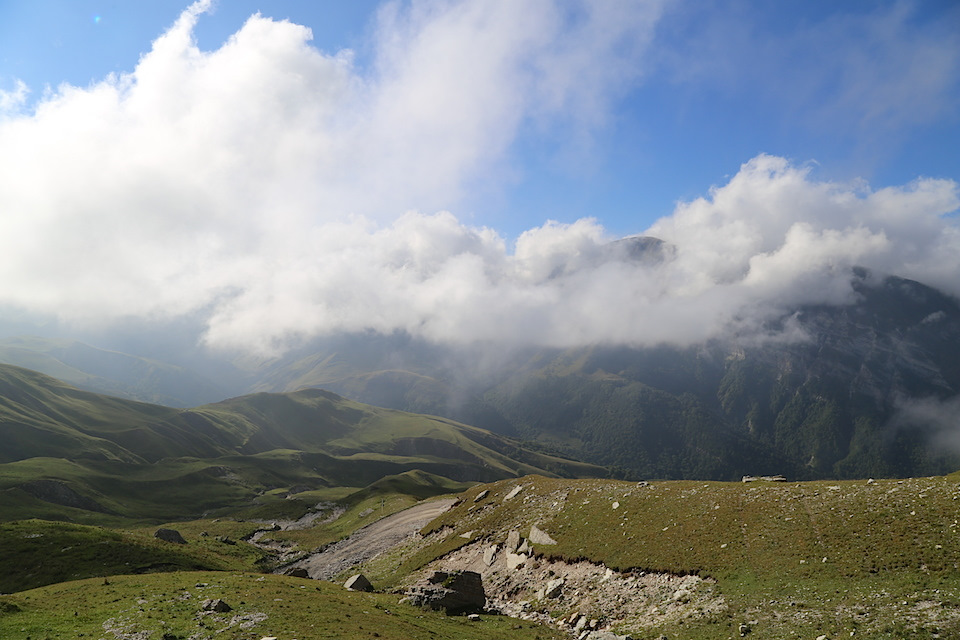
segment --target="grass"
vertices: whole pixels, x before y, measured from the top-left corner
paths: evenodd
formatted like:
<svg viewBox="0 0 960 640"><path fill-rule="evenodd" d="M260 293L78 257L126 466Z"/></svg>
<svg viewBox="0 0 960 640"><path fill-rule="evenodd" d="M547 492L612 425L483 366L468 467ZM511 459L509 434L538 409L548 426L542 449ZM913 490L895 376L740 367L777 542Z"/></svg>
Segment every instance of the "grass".
<svg viewBox="0 0 960 640"><path fill-rule="evenodd" d="M280 638L323 638L399 640L484 640L507 637L517 640L560 640L565 636L540 625L497 616L484 615L478 623L397 603L397 595L349 592L332 584L279 576L232 572L180 572L160 575L111 577L72 582L0 597L0 637L18 640L91 637L135 637L193 639L247 640L273 636ZM202 611L203 601L220 598L233 608L227 613L211 613Z"/></svg>
<svg viewBox="0 0 960 640"><path fill-rule="evenodd" d="M713 638L724 628L735 630L739 623L754 620L755 637L796 637L813 629L830 637L855 631L858 637L960 637L960 476L900 480L785 483L662 482L645 484L597 480L565 481L534 477L480 486L466 492L462 503L430 524L425 533L449 528L450 535L410 558L403 571L412 570L464 542L459 534L479 530L495 539L516 528L526 536L534 523L555 539L557 545L536 545L536 551L549 557L591 560L622 571L650 571L700 575L715 580L728 605L725 615L660 630L672 638ZM519 483L525 488L509 502L504 496ZM475 504L473 499L485 488L490 494Z"/></svg>
<svg viewBox="0 0 960 640"><path fill-rule="evenodd" d="M260 557L259 552L248 545L243 545L254 552L245 554L234 549L219 549L213 538L209 543L190 538L186 546L160 541L145 532L127 532L67 523L30 520L0 524L0 555L6 568L0 575L0 592L15 592L64 581L97 576L183 570L210 569L224 570L254 565L251 556Z"/></svg>

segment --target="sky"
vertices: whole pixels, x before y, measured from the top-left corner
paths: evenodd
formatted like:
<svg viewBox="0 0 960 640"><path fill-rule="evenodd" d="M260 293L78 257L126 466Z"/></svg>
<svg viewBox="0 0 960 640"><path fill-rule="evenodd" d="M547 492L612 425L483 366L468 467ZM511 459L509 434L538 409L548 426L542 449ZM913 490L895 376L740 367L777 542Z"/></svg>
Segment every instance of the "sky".
<svg viewBox="0 0 960 640"><path fill-rule="evenodd" d="M805 303L850 303L855 297L848 278L851 265L913 278L960 296L960 4L948 1L874 1L510 0L367 2L235 0L139 3L77 0L0 1L0 318L20 330L32 323L77 332L134 321L173 326L186 317L198 320L204 346L274 354L311 337L354 331L404 332L442 343L499 342L561 346L598 343L687 344L723 335L801 340L789 331L767 336L765 322ZM653 235L666 243L658 258L636 260L615 241L635 235Z"/></svg>

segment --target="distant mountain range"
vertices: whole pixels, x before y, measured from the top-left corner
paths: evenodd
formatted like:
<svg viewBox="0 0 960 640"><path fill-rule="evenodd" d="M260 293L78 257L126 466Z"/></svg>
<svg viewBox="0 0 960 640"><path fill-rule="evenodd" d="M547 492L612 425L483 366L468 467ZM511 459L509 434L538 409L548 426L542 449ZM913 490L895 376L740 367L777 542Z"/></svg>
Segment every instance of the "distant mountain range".
<svg viewBox="0 0 960 640"><path fill-rule="evenodd" d="M445 348L401 335L349 335L316 342L272 360L237 359L230 364L235 374L215 383L185 368L72 343L20 338L0 341L0 360L40 370L83 387L121 396L187 406L253 391L290 392L320 387L354 400L378 406L445 417L522 440L539 447L607 467L621 477L735 479L745 474L782 474L795 479L931 475L960 469L959 452L949 447L949 422L920 418L908 409L919 401L934 408L960 394L960 307L956 300L918 282L893 277L877 278L857 269L850 276L859 300L847 306L809 306L792 309L767 329L774 335L788 323L800 340L729 339L691 347L633 348L598 346L570 349L533 349L504 352L485 347Z"/></svg>

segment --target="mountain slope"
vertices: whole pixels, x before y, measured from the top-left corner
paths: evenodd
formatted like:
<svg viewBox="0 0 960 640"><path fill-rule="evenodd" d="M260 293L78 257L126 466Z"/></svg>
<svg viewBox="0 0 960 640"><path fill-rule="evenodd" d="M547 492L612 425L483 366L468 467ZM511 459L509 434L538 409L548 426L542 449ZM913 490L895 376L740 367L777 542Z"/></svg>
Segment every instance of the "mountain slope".
<svg viewBox="0 0 960 640"><path fill-rule="evenodd" d="M527 450L517 442L450 420L366 406L314 388L291 394L256 394L184 411L84 392L40 373L0 364L0 437L4 442L0 467L0 517L59 517L97 521L107 518L139 517L167 520L250 503L260 493L293 487L312 488L343 486L362 488L381 479L417 469L454 481L487 481L531 473L576 477L602 475L603 469Z"/></svg>
<svg viewBox="0 0 960 640"><path fill-rule="evenodd" d="M524 350L494 355L481 349L448 350L439 357L433 348L393 337L369 337L360 358L352 358L348 339L324 345L312 356L296 353L270 365L269 384L294 385L312 380L303 376L305 362L323 363L310 370L323 387L372 404L433 413L546 445L574 457L614 467L630 477L734 479L746 474L781 474L802 478L930 475L952 471L960 465L958 452L939 443L954 441L947 425L916 420L919 412L904 411L922 400L935 408L960 395L960 308L956 300L918 282L853 270L850 277L858 299L846 306L812 306L790 309L763 330L772 337L789 328L793 339L729 339L686 348L663 346L651 348L595 346L566 350Z"/></svg>

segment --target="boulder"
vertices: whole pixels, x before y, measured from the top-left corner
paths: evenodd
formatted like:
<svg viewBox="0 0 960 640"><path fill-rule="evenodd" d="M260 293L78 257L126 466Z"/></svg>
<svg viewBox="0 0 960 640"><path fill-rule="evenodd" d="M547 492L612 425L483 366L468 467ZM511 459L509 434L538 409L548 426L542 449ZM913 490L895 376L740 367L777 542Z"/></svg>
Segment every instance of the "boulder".
<svg viewBox="0 0 960 640"><path fill-rule="evenodd" d="M489 495L489 490L485 489L478 493L478 494L474 499L475 503L479 502L485 498Z"/></svg>
<svg viewBox="0 0 960 640"><path fill-rule="evenodd" d="M515 553L520 545L521 541L519 531L513 530L508 534L505 546L505 550L509 553Z"/></svg>
<svg viewBox="0 0 960 640"><path fill-rule="evenodd" d="M403 600L417 606L426 607L436 610L443 610L449 615L461 615L482 611L486 603L486 597L480 573L470 571L456 571L452 572L434 571L423 581L408 589Z"/></svg>
<svg viewBox="0 0 960 640"><path fill-rule="evenodd" d="M177 530L162 528L155 531L154 537L167 542L179 544L187 544L186 540L183 537Z"/></svg>
<svg viewBox="0 0 960 640"><path fill-rule="evenodd" d="M504 501L510 500L514 497L519 494L523 487L522 485L517 485L504 497Z"/></svg>
<svg viewBox="0 0 960 640"><path fill-rule="evenodd" d="M538 599L551 599L559 597L562 593L563 587L565 582L562 577L548 581L544 587L537 591L537 595Z"/></svg>
<svg viewBox="0 0 960 640"><path fill-rule="evenodd" d="M557 543L551 536L537 527L536 525L531 525L529 538L531 543L545 545L556 545Z"/></svg>
<svg viewBox="0 0 960 640"><path fill-rule="evenodd" d="M302 578L309 578L309 573L305 568L301 567L292 568L285 572L285 575L293 577Z"/></svg>
<svg viewBox="0 0 960 640"><path fill-rule="evenodd" d="M484 550L483 556L483 560L484 564L488 566L492 566L496 558L497 553L499 549L498 545L491 545Z"/></svg>
<svg viewBox="0 0 960 640"><path fill-rule="evenodd" d="M347 579L343 586L349 590L356 591L362 591L366 592L373 591L373 586L363 574L356 574Z"/></svg>
<svg viewBox="0 0 960 640"><path fill-rule="evenodd" d="M209 599L203 601L201 606L202 610L211 612L224 613L232 610L231 606L221 599Z"/></svg>
<svg viewBox="0 0 960 640"><path fill-rule="evenodd" d="M505 558L506 564L508 570L514 570L523 565L529 557L525 554L521 554L507 553Z"/></svg>

